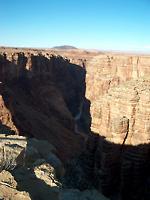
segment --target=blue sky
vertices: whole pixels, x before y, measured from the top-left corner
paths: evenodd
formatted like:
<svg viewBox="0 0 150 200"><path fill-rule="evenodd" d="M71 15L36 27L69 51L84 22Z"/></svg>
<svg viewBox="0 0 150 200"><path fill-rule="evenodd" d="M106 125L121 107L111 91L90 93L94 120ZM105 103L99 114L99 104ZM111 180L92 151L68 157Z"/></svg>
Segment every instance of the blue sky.
<svg viewBox="0 0 150 200"><path fill-rule="evenodd" d="M80 48L85 48L113 50L125 50L150 51L150 0L82 0L6 0L0 0L0 45L24 47L50 47L58 45L73 45Z"/></svg>

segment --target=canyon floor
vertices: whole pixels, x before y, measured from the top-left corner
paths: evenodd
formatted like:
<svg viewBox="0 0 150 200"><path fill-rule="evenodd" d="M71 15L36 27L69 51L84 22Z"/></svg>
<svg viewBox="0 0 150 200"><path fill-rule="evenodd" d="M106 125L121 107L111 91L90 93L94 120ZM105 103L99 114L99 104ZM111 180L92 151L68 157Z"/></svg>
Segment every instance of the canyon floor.
<svg viewBox="0 0 150 200"><path fill-rule="evenodd" d="M59 49L30 49L1 47L0 50L0 199L5 200L9 199L14 200L24 199L43 200L133 200L150 200L150 55L130 54L123 53L91 51L78 49L67 50Z"/></svg>

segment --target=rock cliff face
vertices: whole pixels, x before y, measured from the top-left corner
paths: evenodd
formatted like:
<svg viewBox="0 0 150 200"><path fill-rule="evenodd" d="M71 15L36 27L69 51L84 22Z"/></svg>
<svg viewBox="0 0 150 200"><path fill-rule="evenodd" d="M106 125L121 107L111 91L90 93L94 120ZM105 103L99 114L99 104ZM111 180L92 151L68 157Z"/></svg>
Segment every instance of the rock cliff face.
<svg viewBox="0 0 150 200"><path fill-rule="evenodd" d="M42 54L35 50L23 50L24 53L18 53L17 50L10 50L6 53L2 52L0 58L0 133L24 135L28 137L33 137L46 140L56 148L56 154L61 160L65 161L65 173L62 182L63 186L67 188L67 193L61 193L61 199L70 197L74 194L76 199L85 199L87 193L97 194L90 189L95 188L113 200L146 200L150 199L150 176L149 172L150 162L150 145L149 141L150 137L150 56L122 55L109 53L85 52L77 50L71 51L59 51L51 53L43 50ZM35 174L41 179L41 169L50 171L49 167L42 165L36 168ZM62 54L63 58L54 54ZM69 159L74 156L73 160ZM85 196L81 197L84 192ZM83 193L78 190L84 191Z"/></svg>
<svg viewBox="0 0 150 200"><path fill-rule="evenodd" d="M107 55L101 55L95 56L87 62L87 76L86 80L87 86L86 94L88 98L92 101L96 99L101 95L103 95L108 92L109 88L114 87L126 81L131 80L137 79L141 77L149 77L149 69L150 57L148 56L144 56L124 55L113 55L109 54Z"/></svg>
<svg viewBox="0 0 150 200"><path fill-rule="evenodd" d="M86 149L81 157L77 163L80 163L75 171L81 170L83 179L81 181L79 177L75 177L76 182L78 179L78 185L80 189L90 180L90 184L100 187L104 194L107 195L113 199L131 199L142 200L149 199L148 187L150 187L148 183L150 179L148 169L149 169L150 153L149 135L150 135L149 127L150 123L150 57L148 56L124 55L106 54L83 58L87 74L86 75L86 97L91 101L91 116L92 120L91 129L93 133L90 138L88 137ZM74 62L79 62L79 60L73 58Z"/></svg>
<svg viewBox="0 0 150 200"><path fill-rule="evenodd" d="M123 55L125 56L109 55L102 55L100 56L96 56L90 60L87 64L87 76L86 81L87 85L86 90L86 94L87 98L91 101L91 109L92 123L91 127L92 131L104 136L109 140L113 142L121 144L124 142L127 144L136 145L149 142L149 131L150 109L149 111L150 103L150 64L150 56L131 56Z"/></svg>
<svg viewBox="0 0 150 200"><path fill-rule="evenodd" d="M124 141L124 144L138 145L143 143L149 143L150 129L149 124L150 126L150 80L143 79L134 80L128 81L116 87L109 89L108 93L102 96L96 100L92 103L92 117L93 121L92 126L93 131L99 134L105 136L109 140L117 144L122 144Z"/></svg>
<svg viewBox="0 0 150 200"><path fill-rule="evenodd" d="M59 153L61 154L62 159L69 157L80 151L81 139L79 135L75 135L75 117L79 111L81 102L85 101L85 70L81 67L75 64L71 64L68 60L61 57L47 54L45 56L28 53L9 53L7 54L3 53L0 57L0 105L1 109L0 111L1 129L8 127L17 134L44 139L48 140L60 149Z"/></svg>
<svg viewBox="0 0 150 200"><path fill-rule="evenodd" d="M150 67L150 57L146 56L144 57L140 56L105 56L101 55L95 57L88 62L87 69L87 80L86 78L87 88L86 93L87 97L91 102L91 117L92 119L91 130L99 135L96 140L98 140L97 149L95 155L95 161L93 161L98 168L99 179L101 188L105 195L108 195L115 199L142 199L144 200L149 198L149 194L147 193L149 186L149 173L148 173L150 157L150 146L149 139L150 131L149 127L150 123ZM115 193L119 193L116 197Z"/></svg>

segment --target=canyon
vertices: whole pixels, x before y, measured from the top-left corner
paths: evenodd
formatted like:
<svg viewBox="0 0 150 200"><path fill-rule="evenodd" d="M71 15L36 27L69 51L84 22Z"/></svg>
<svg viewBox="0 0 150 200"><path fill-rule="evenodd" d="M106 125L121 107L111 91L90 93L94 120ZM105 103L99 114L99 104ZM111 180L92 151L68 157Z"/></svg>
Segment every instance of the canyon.
<svg viewBox="0 0 150 200"><path fill-rule="evenodd" d="M1 155L0 159L0 180L7 175L13 182L8 184L15 184L15 188L13 189L6 184L0 186L0 198L5 199L10 198L15 199L19 198L32 199L47 199L47 197L55 199L80 199L101 200L105 199L116 200L146 200L150 199L150 145L149 141L150 133L150 56L107 52L89 51L77 49L66 50L60 49L28 49L8 48L2 47L0 51L0 149ZM41 191L33 192L37 186L42 187ZM18 192L18 197L14 197L14 189ZM31 176L37 180L30 181ZM36 184L39 180L43 183ZM3 180L3 183L8 181Z"/></svg>

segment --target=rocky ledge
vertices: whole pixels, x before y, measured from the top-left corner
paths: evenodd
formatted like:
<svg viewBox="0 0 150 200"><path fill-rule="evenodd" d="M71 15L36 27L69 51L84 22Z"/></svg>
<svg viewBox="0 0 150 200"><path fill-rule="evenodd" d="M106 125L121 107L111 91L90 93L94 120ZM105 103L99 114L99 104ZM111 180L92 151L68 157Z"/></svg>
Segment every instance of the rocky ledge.
<svg viewBox="0 0 150 200"><path fill-rule="evenodd" d="M30 139L20 136L7 136L3 134L0 134L0 164L1 168L0 173L0 199L4 200L8 199L13 200L21 200L19 199L28 200L33 199L37 200L40 199L45 200L49 199L58 200L84 200L88 199L93 200L106 200L108 199L96 190L87 190L81 191L76 188L70 189L65 185L64 187L63 182L65 171L63 164L56 155L56 148L51 144L46 141L38 140L34 138Z"/></svg>

